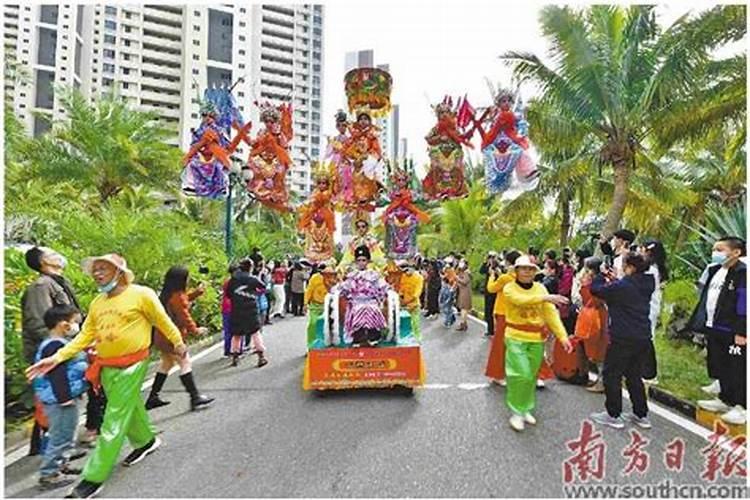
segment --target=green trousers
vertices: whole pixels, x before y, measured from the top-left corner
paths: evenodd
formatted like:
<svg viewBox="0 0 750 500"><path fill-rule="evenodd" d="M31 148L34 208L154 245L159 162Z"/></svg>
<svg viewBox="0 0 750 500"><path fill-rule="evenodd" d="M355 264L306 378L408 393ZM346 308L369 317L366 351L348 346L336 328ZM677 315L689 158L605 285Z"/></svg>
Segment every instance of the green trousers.
<svg viewBox="0 0 750 500"><path fill-rule="evenodd" d="M87 461L82 474L83 479L97 483L103 483L108 478L116 463L126 437L134 449L142 447L149 443L155 434L142 400L140 392L148 367L148 360L146 359L124 369L104 367L101 373L101 380L107 399L107 403L103 421L95 448Z"/></svg>
<svg viewBox="0 0 750 500"><path fill-rule="evenodd" d="M521 415L532 412L535 407L537 376L544 356L544 343L538 342L523 342L510 339L505 337L505 370L507 387L506 392L506 403L512 412Z"/></svg>
<svg viewBox="0 0 750 500"><path fill-rule="evenodd" d="M311 302L308 305L307 345L310 346L315 342L317 335L317 328L318 322L323 313L323 305Z"/></svg>
<svg viewBox="0 0 750 500"><path fill-rule="evenodd" d="M419 307L417 307L410 311L411 323L411 327L413 336L415 337L417 341L421 342L420 322L421 320L421 311Z"/></svg>

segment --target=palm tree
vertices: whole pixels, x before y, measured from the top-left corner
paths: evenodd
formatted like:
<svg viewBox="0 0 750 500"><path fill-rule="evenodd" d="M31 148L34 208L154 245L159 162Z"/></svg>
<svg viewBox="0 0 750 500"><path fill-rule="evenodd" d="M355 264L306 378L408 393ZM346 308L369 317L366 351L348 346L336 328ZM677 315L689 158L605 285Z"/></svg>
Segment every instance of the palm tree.
<svg viewBox="0 0 750 500"><path fill-rule="evenodd" d="M145 113L129 108L125 101L114 94L107 94L91 105L77 90L58 88L55 93L68 118L55 123L50 132L32 141L25 151L33 172L51 181L69 180L84 188L95 188L103 204L128 186L141 184L155 189L168 190L170 185L177 186L181 153L176 147L169 145L166 141L174 138L175 132L161 124L153 113Z"/></svg>
<svg viewBox="0 0 750 500"><path fill-rule="evenodd" d="M532 53L508 52L500 57L512 65L516 78L533 81L541 86L544 102L550 106L553 114L547 119L550 126L558 127L558 137L576 129L583 132L583 142L593 146L586 154L587 164L612 168L612 198L602 232L609 235L618 228L627 204L634 171L638 168L653 168L660 153L683 140L695 137L709 128L729 120L740 121L744 115L746 76L738 70L744 65L744 55L718 60L711 59L712 50L724 44L739 40L746 34L745 6L718 6L693 18L683 16L663 31L656 22L654 6L634 5L629 7L598 5L580 11L566 6L546 6L541 13L542 32L550 42L553 68ZM679 120L691 116L690 127L683 127Z"/></svg>

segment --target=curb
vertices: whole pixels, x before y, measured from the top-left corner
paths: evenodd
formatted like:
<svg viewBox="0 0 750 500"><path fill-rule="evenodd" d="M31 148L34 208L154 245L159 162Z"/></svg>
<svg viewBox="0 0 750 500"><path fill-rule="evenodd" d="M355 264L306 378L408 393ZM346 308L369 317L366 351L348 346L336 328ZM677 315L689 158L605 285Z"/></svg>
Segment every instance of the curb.
<svg viewBox="0 0 750 500"><path fill-rule="evenodd" d="M28 444L27 442L30 437L31 425L33 418L32 416L23 422L22 428L5 435L4 452L7 461L8 455L17 451ZM192 344L188 345L188 351L191 356L195 355L199 351L222 340L224 335L221 331L207 336ZM146 375L146 381L153 377L157 369L158 363L158 359L152 360ZM79 418L81 426L83 421L80 417L85 416L85 407Z"/></svg>
<svg viewBox="0 0 750 500"><path fill-rule="evenodd" d="M648 400L652 400L688 419L698 425L710 431L713 431L717 421L720 420L718 415L697 408L696 404L678 397L660 388L646 384ZM735 435L745 433L745 427L736 425L721 423L729 428L730 434ZM484 324L484 320L475 315L473 309L468 317L480 324Z"/></svg>

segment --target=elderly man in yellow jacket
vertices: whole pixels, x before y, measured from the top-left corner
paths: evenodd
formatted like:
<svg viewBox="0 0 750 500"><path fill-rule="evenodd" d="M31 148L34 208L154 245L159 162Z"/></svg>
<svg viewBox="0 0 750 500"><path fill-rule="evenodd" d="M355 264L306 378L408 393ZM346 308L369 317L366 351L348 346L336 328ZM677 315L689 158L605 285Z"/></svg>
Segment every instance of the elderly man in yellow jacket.
<svg viewBox="0 0 750 500"><path fill-rule="evenodd" d="M424 279L420 273L416 272L414 261L410 260L406 262L400 262L399 266L403 271L398 284L398 291L400 298L401 306L407 309L411 316L412 333L417 340L421 342L420 323L421 312L420 303L420 297L423 291Z"/></svg>
<svg viewBox="0 0 750 500"><path fill-rule="evenodd" d="M82 473L82 479L69 496L76 498L88 498L97 494L113 469L126 437L135 450L124 459L123 466L134 465L159 447L161 441L155 434L139 392L147 371L152 328L155 327L165 335L174 346L176 355L185 356L186 350L180 332L168 316L156 293L150 288L133 284L134 274L127 266L125 259L115 253L87 259L83 262L83 269L94 278L100 293L90 304L89 313L81 331L73 340L50 357L45 358L28 368L26 374L31 379L44 374L93 344L98 354L86 375L96 389L101 382L108 400L100 435Z"/></svg>
<svg viewBox="0 0 750 500"><path fill-rule="evenodd" d="M505 285L502 290L506 309L505 314L505 370L507 385L506 402L512 413L510 424L515 431L523 431L525 424L536 425L536 420L532 413L535 407L536 378L543 359L545 334L545 326L557 337L567 352L572 352L572 347L555 305L566 304L568 299L560 295L550 295L544 286L533 280L539 269L525 254L517 258L514 266L515 280Z"/></svg>

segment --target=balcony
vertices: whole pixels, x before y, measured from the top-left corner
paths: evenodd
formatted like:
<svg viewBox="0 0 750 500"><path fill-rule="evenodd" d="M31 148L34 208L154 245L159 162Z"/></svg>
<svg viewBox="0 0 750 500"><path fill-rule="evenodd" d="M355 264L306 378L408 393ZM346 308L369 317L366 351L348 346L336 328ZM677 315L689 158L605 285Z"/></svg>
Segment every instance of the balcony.
<svg viewBox="0 0 750 500"><path fill-rule="evenodd" d="M174 27L180 29L182 28L183 20L183 15L168 11L157 9L151 6L144 6L143 13L144 17L144 21L149 20L153 20L159 24L168 23Z"/></svg>
<svg viewBox="0 0 750 500"><path fill-rule="evenodd" d="M149 103L142 103L138 108L147 112L153 112L165 118L180 119L180 112L179 108L175 109L170 109L163 107L153 105ZM144 100L145 100L145 96L141 96Z"/></svg>
<svg viewBox="0 0 750 500"><path fill-rule="evenodd" d="M182 43L168 40L144 34L142 38L143 46L144 50L150 50L159 53L165 53L179 57L181 54Z"/></svg>
<svg viewBox="0 0 750 500"><path fill-rule="evenodd" d="M296 11L292 8L285 7L281 5L269 5L265 4L261 6L264 13L271 12L280 14L283 16L294 16Z"/></svg>
<svg viewBox="0 0 750 500"><path fill-rule="evenodd" d="M152 18L145 18L143 24L144 35L149 31L162 36L158 36L159 38L163 38L174 41L182 41L182 27L174 27L170 25L153 21Z"/></svg>
<svg viewBox="0 0 750 500"><path fill-rule="evenodd" d="M163 75L175 78L179 79L181 76L181 69L167 66L144 62L141 66L142 72L149 72L154 74Z"/></svg>
<svg viewBox="0 0 750 500"><path fill-rule="evenodd" d="M176 107L175 111L178 112L179 117L179 107L181 103L181 99L179 95L173 95L162 92L158 92L150 89L145 89L141 85L140 97L145 100L152 101L172 105Z"/></svg>
<svg viewBox="0 0 750 500"><path fill-rule="evenodd" d="M293 53L278 50L273 48L265 47L261 47L261 54L266 54L273 57L289 59L292 58Z"/></svg>
<svg viewBox="0 0 750 500"><path fill-rule="evenodd" d="M173 92L179 97L179 93L181 90L181 85L179 80L175 81L170 81L162 79L158 79L151 76L142 75L139 81L142 85Z"/></svg>

